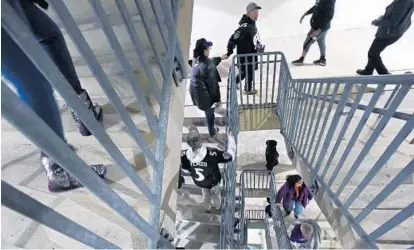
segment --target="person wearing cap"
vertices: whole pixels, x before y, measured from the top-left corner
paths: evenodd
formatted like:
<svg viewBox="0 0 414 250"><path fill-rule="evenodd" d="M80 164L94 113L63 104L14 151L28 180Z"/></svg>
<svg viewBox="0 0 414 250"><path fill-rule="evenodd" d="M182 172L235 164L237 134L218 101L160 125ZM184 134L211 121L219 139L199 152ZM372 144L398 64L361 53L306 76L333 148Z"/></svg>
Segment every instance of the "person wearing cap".
<svg viewBox="0 0 414 250"><path fill-rule="evenodd" d="M314 65L326 66L326 44L325 42L327 33L331 26L331 20L333 19L336 0L316 0L316 4L310 9L301 17L300 22L301 24L305 16L312 14L311 21L310 19L311 28L307 35L303 45L303 50L300 58L292 62L293 65L299 66L303 65L306 56L311 46L317 41L320 51L320 58L312 63L316 64Z"/></svg>
<svg viewBox="0 0 414 250"><path fill-rule="evenodd" d="M191 62L192 68L190 83L190 94L194 105L195 105L201 110L205 112L208 129L211 138L215 140L219 128L215 125L215 118L214 111L221 101L219 83L221 80L219 73L216 67L225 56L209 58L212 42L208 41L204 38L202 38L196 41L196 46L193 52L193 61Z"/></svg>
<svg viewBox="0 0 414 250"><path fill-rule="evenodd" d="M221 200L219 184L221 180L221 172L218 164L230 162L235 159L236 149L236 145L234 137L231 132L227 132L228 140L228 147L226 151L223 151L216 148L205 147L201 142L199 131L195 126L190 126L187 138L188 149L182 151L181 160L181 167L184 172L190 173L195 184L202 189L203 201L206 211L211 211L212 204L218 211L221 206Z"/></svg>
<svg viewBox="0 0 414 250"><path fill-rule="evenodd" d="M246 8L246 14L244 14L239 22L239 27L231 36L228 42L227 49L227 53L224 55L228 57L233 54L234 48L237 47L237 55L256 53L258 52L255 42L255 38L258 42L258 40L256 36L258 32L257 31L256 22L258 18L261 7L254 2L250 2ZM247 77L245 81L245 89L246 94L253 95L258 92L253 88L252 84L254 76L254 70L258 69L257 63L258 59L257 56L250 56L248 57L240 57L238 62L239 74L236 78L236 84L238 84ZM256 62L255 66L252 62ZM247 66L245 65L247 62Z"/></svg>

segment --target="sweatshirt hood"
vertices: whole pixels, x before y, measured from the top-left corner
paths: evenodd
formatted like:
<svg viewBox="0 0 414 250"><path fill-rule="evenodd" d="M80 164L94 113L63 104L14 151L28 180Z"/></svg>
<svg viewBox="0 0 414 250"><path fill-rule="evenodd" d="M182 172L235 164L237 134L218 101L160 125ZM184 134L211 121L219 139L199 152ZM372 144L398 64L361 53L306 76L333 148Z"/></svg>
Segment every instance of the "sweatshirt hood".
<svg viewBox="0 0 414 250"><path fill-rule="evenodd" d="M244 14L239 22L239 26L240 25L243 23L252 23L252 24L256 22L254 21L250 18L250 17L245 14Z"/></svg>

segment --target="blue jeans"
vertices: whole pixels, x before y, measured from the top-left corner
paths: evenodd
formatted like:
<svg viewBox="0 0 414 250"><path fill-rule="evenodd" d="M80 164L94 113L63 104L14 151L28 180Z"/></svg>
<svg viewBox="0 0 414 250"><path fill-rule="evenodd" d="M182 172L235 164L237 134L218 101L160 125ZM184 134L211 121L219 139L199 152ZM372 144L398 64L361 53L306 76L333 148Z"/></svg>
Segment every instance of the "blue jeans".
<svg viewBox="0 0 414 250"><path fill-rule="evenodd" d="M298 200L292 200L289 205L288 211L285 212L291 213L289 212L294 211L294 215L297 216L301 215L303 212L304 208L300 201Z"/></svg>
<svg viewBox="0 0 414 250"><path fill-rule="evenodd" d="M34 112L53 129L55 133L64 139L63 131L60 114L53 94L53 91L49 83L43 75L37 70L35 66L25 54L3 29L1 29L2 41L1 51L2 75L6 78L15 86L19 95L24 102L33 109Z"/></svg>
<svg viewBox="0 0 414 250"><path fill-rule="evenodd" d="M215 113L214 115L215 110L214 108L210 108L205 111L205 112L207 124L210 136L214 136L216 133L215 124L214 126L215 118Z"/></svg>
<svg viewBox="0 0 414 250"><path fill-rule="evenodd" d="M321 57L325 57L326 55L326 37L328 30L322 30L316 37L316 39L311 38L310 35L313 30L311 30L308 34L306 38L303 46L303 50L306 52L308 52L311 46L311 45L315 43L315 40L317 41L320 51L320 55Z"/></svg>

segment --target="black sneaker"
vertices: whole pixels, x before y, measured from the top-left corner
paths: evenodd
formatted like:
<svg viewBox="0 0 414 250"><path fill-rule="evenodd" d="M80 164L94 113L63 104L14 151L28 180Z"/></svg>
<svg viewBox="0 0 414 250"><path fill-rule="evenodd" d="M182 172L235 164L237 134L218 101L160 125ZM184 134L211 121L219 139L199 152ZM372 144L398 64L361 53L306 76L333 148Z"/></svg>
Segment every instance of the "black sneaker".
<svg viewBox="0 0 414 250"><path fill-rule="evenodd" d="M304 59L302 58L300 58L294 61L292 61L292 64L298 66L299 66L303 65L304 61Z"/></svg>
<svg viewBox="0 0 414 250"><path fill-rule="evenodd" d="M219 131L219 127L217 126L215 126L215 132L212 136L211 134L208 140L209 142L216 143L217 141L217 135Z"/></svg>
<svg viewBox="0 0 414 250"><path fill-rule="evenodd" d="M249 90L245 89L245 94L248 95L256 95L257 94L257 90L256 89L252 90Z"/></svg>
<svg viewBox="0 0 414 250"><path fill-rule="evenodd" d="M355 72L359 75L364 75L362 76L369 75L373 75L373 72L368 72L367 70L363 69L359 69Z"/></svg>
<svg viewBox="0 0 414 250"><path fill-rule="evenodd" d="M326 66L326 59L317 59L319 60L315 60L313 63L316 65L322 66Z"/></svg>
<svg viewBox="0 0 414 250"><path fill-rule="evenodd" d="M88 94L84 89L79 95L79 97L86 107L93 113L95 117L98 121L102 122L103 114L101 106L98 104L93 104ZM81 120L79 116L77 115L73 109L70 109L71 114L80 133L84 136L88 136L93 135Z"/></svg>
<svg viewBox="0 0 414 250"><path fill-rule="evenodd" d="M66 191L82 187L82 184L68 173L56 163L49 157L42 153L41 156L41 164L44 168L46 172L48 180L48 188L50 192ZM100 163L96 165L92 165L90 166L92 169L99 177L104 178L106 171L106 167Z"/></svg>

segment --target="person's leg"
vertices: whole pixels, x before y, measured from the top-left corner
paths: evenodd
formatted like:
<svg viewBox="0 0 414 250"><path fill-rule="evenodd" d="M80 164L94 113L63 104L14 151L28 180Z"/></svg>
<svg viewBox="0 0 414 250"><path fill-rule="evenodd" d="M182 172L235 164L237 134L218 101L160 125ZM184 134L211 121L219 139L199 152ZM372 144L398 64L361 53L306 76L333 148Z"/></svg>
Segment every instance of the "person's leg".
<svg viewBox="0 0 414 250"><path fill-rule="evenodd" d="M82 87L76 72L74 65L63 36L59 28L52 19L31 1L20 1L24 11L32 30L40 44L50 57L62 73L68 82L79 96L82 101L94 115L98 120L102 120L102 108L98 105L94 106L87 92ZM72 115L81 134L85 136L91 135L90 131L86 127L72 109L71 110Z"/></svg>
<svg viewBox="0 0 414 250"><path fill-rule="evenodd" d="M46 78L37 70L35 66L26 55L2 28L1 34L2 36L2 44L1 48L2 58L2 73L16 88L23 101L32 108L35 113L63 140L65 140L59 111L54 98L52 89ZM56 191L73 189L82 186L79 182L53 161L52 159L42 152L41 155L41 163L45 170L48 178L48 186L50 191ZM91 168L100 176L103 177L107 171L104 165L95 165Z"/></svg>
<svg viewBox="0 0 414 250"><path fill-rule="evenodd" d="M295 218L298 218L303 212L304 208L300 201L299 200L295 202L294 209L294 214Z"/></svg>
<svg viewBox="0 0 414 250"><path fill-rule="evenodd" d="M255 94L254 92L255 90L253 86L253 82L254 74L255 73L253 69L254 66L250 64L247 68L247 73L245 83L245 91L249 94ZM253 62L248 62L251 63Z"/></svg>
<svg viewBox="0 0 414 250"><path fill-rule="evenodd" d="M312 44L315 43L315 39L310 36L310 35L313 30L311 29L308 33L303 44L303 50L301 56L298 60L293 61L292 63L296 65L302 65L307 54Z"/></svg>
<svg viewBox="0 0 414 250"><path fill-rule="evenodd" d="M206 188L202 188L203 204L206 211L210 211L211 209L211 190Z"/></svg>
<svg viewBox="0 0 414 250"><path fill-rule="evenodd" d="M379 74L389 74L389 72L383 63L380 55L385 48L390 45L396 42L399 38L400 37L396 38L382 39L375 38L368 52L368 62L365 68L366 69L358 70L357 69L357 73L361 75L372 75L374 70L375 69L378 73Z"/></svg>
<svg viewBox="0 0 414 250"><path fill-rule="evenodd" d="M287 215L291 215L290 214L293 210L294 209L295 201L293 200L289 203L289 207L286 208L285 206L284 209Z"/></svg>
<svg viewBox="0 0 414 250"><path fill-rule="evenodd" d="M215 113L214 115L215 110L214 108L210 108L205 111L205 112L207 124L210 136L212 137L215 136L217 131L216 132L215 121Z"/></svg>
<svg viewBox="0 0 414 250"><path fill-rule="evenodd" d="M24 102L33 109L33 110L42 120L46 122L55 133L65 141L59 110L54 99L52 88L42 74L37 70L35 66L25 54L2 27L1 31L2 39L1 53L2 73L17 89L19 95Z"/></svg>
<svg viewBox="0 0 414 250"><path fill-rule="evenodd" d="M326 39L327 31L323 31L317 36L316 40L318 44L320 51L320 57L318 60L314 61L314 64L322 66L326 66Z"/></svg>
<svg viewBox="0 0 414 250"><path fill-rule="evenodd" d="M368 54L368 56L372 62L373 65L375 69L379 75L390 74L388 70L384 64L380 55L384 50L386 48L390 45L396 42L399 38L389 38L385 39L378 39L376 43L374 49L373 47L371 52L371 49Z"/></svg>
<svg viewBox="0 0 414 250"><path fill-rule="evenodd" d="M213 204L217 211L218 210L221 208L221 199L220 188L219 184L215 186L211 189L211 199Z"/></svg>
<svg viewBox="0 0 414 250"><path fill-rule="evenodd" d="M238 60L238 64L239 74L236 76L236 80L237 88L239 88L239 83L245 79L247 70L246 67L245 63L246 61L244 57L240 57Z"/></svg>

